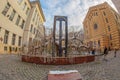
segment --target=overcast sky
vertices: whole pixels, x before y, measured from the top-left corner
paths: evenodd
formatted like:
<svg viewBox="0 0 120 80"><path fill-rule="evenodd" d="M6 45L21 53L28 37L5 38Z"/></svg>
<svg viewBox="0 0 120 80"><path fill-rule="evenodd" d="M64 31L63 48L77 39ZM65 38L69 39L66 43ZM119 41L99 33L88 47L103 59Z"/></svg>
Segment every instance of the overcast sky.
<svg viewBox="0 0 120 80"><path fill-rule="evenodd" d="M115 8L111 0L40 0L44 14L46 19L45 26L50 28L53 27L53 23L54 15L57 15L68 16L68 25L71 26L76 26L77 31L78 30L83 27L82 23L86 15L89 8L89 7L102 3L106 1L107 2L115 9Z"/></svg>

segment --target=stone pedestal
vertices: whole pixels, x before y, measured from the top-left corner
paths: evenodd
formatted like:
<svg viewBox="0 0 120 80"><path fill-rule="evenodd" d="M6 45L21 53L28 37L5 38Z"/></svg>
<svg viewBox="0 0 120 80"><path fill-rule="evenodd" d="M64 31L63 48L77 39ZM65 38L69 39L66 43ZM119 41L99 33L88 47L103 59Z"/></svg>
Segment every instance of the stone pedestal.
<svg viewBox="0 0 120 80"><path fill-rule="evenodd" d="M79 72L75 70L71 70L67 71L52 71L52 73L49 72L48 76L48 80L82 80L82 78Z"/></svg>
<svg viewBox="0 0 120 80"><path fill-rule="evenodd" d="M71 57L49 57L37 56L23 55L22 56L22 61L25 62L34 63L39 64L52 65L65 65L74 64L78 64L92 62L95 60L95 56L89 55L91 56L85 56Z"/></svg>

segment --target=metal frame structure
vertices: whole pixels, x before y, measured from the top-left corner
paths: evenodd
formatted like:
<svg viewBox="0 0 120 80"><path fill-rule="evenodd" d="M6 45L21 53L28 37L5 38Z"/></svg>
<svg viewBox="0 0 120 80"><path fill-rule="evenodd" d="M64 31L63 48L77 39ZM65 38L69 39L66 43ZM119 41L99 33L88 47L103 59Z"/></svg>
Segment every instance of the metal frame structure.
<svg viewBox="0 0 120 80"><path fill-rule="evenodd" d="M58 56L61 57L62 57L62 50L63 52L62 45L62 21L66 22L65 23L65 57L67 57L67 53L68 39L68 20L66 16L55 16L54 19L53 34L53 44L52 55L54 58L55 54L55 45L56 39L55 41L56 37L55 39L56 25L56 21L59 21L60 22L59 27L59 51Z"/></svg>

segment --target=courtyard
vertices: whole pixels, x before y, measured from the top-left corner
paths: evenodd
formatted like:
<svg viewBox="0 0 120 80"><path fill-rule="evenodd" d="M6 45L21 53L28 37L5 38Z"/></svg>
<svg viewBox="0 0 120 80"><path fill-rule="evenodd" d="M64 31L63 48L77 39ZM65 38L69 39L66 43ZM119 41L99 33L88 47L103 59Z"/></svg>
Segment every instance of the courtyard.
<svg viewBox="0 0 120 80"><path fill-rule="evenodd" d="M29 63L21 62L21 57L18 55L12 55L8 54L10 55L4 54L5 55L0 55L0 80L47 80L47 75L50 70L78 70L81 75L83 79L84 80L119 80L120 78L120 73L119 75L120 70L119 65L120 67L120 56L119 52L120 52L119 50L116 58L114 58L114 56L113 52L110 52L107 57L107 61L102 59L104 58L102 57L95 57L97 58L95 62L79 64L71 65L40 65Z"/></svg>

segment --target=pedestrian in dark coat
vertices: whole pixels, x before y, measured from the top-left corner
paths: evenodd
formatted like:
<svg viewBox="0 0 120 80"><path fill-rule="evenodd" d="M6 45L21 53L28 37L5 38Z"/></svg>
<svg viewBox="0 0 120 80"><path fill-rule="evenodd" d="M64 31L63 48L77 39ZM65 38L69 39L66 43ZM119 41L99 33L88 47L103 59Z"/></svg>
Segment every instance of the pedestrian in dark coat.
<svg viewBox="0 0 120 80"><path fill-rule="evenodd" d="M117 51L117 49L115 49L114 53L114 57L116 57Z"/></svg>
<svg viewBox="0 0 120 80"><path fill-rule="evenodd" d="M107 55L108 53L108 50L106 46L104 49L104 60Z"/></svg>
<svg viewBox="0 0 120 80"><path fill-rule="evenodd" d="M95 49L92 49L92 55L95 55Z"/></svg>

